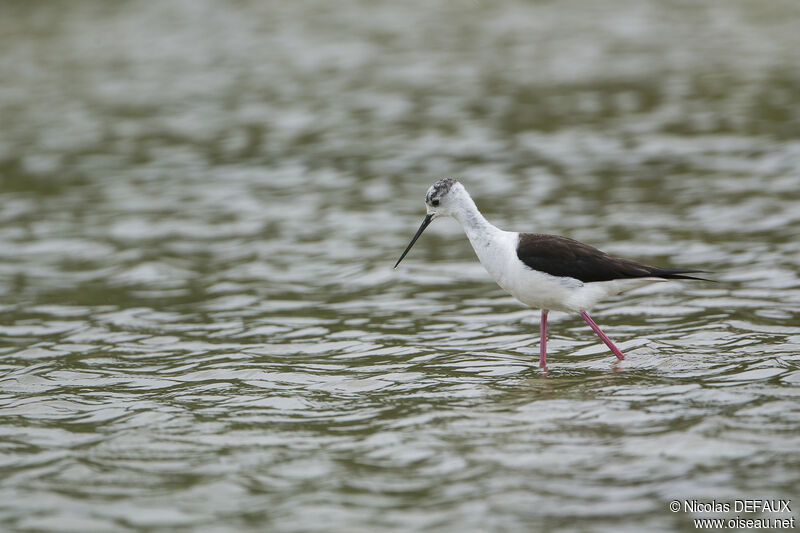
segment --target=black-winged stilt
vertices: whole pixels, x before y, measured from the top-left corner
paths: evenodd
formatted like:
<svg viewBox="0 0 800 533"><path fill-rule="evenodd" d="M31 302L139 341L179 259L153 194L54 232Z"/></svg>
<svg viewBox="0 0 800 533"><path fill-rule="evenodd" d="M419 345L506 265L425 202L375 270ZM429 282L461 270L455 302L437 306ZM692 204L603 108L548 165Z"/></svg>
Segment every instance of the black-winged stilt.
<svg viewBox="0 0 800 533"><path fill-rule="evenodd" d="M706 271L691 269L665 268L641 264L634 261L611 256L591 246L561 236L503 231L490 223L485 219L462 184L449 177L436 182L427 192L426 199L427 214L418 230L394 266L396 268L429 224L437 217L452 216L461 224L481 263L500 286L526 305L541 309L539 367L546 368L546 340L548 311L553 310L578 313L619 359L624 359L624 355L592 319L586 311L605 298L662 279L704 279L686 275Z"/></svg>

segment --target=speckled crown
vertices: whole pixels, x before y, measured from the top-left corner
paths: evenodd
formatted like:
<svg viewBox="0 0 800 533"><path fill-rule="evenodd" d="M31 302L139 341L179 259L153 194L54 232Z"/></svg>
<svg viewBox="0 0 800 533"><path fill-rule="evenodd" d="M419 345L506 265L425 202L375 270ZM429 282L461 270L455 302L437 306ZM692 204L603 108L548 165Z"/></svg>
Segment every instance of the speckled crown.
<svg viewBox="0 0 800 533"><path fill-rule="evenodd" d="M431 186L426 196L426 202L430 203L434 199L440 198L449 192L454 185L459 182L453 178L445 178L438 181Z"/></svg>

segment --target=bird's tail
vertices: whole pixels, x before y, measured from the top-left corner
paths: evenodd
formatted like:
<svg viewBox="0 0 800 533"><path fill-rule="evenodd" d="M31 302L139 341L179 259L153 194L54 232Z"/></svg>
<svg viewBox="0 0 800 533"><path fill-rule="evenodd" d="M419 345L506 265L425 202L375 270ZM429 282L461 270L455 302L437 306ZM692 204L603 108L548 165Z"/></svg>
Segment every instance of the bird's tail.
<svg viewBox="0 0 800 533"><path fill-rule="evenodd" d="M655 277L660 277L666 279L680 279L697 280L715 282L715 280L693 276L686 275L686 274L699 273L711 273L708 271L693 269L667 268L657 267L653 267L650 273Z"/></svg>

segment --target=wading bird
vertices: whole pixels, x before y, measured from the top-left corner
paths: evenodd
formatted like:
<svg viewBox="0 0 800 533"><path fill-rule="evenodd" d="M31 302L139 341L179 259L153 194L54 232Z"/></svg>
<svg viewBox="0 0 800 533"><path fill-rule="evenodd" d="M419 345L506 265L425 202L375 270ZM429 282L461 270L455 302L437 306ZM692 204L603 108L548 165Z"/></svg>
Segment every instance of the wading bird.
<svg viewBox="0 0 800 533"><path fill-rule="evenodd" d="M621 361L625 356L592 319L587 311L603 299L654 281L669 279L704 280L687 274L705 272L701 270L657 267L611 256L595 248L572 239L553 235L511 232L499 229L485 219L462 184L455 179L446 178L436 182L428 191L425 199L427 214L418 230L394 266L396 268L434 218L451 216L461 224L481 263L500 286L524 304L541 310L539 367L546 368L546 340L548 311L552 310L578 313Z"/></svg>

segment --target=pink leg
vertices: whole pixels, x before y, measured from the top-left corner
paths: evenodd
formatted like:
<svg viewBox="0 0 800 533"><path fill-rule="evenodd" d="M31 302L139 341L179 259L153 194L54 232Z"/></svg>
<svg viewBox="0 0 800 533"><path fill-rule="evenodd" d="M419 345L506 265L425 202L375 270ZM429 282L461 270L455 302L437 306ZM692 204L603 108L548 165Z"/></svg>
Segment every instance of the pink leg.
<svg viewBox="0 0 800 533"><path fill-rule="evenodd" d="M540 330L540 353L539 368L546 368L546 346L547 326L547 322L548 310L544 309L541 311Z"/></svg>
<svg viewBox="0 0 800 533"><path fill-rule="evenodd" d="M617 356L619 360L624 360L625 358L621 351L615 346L608 336L607 337L591 318L586 311L582 311L580 314L582 317L615 355Z"/></svg>

